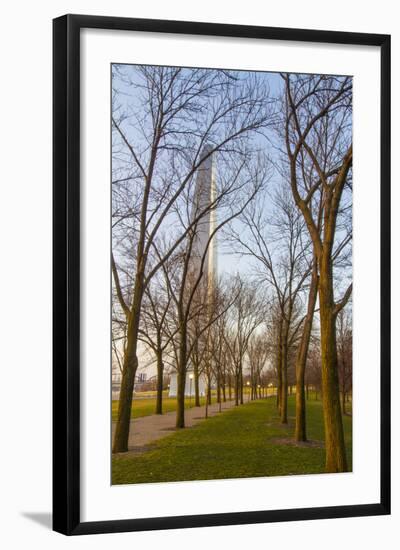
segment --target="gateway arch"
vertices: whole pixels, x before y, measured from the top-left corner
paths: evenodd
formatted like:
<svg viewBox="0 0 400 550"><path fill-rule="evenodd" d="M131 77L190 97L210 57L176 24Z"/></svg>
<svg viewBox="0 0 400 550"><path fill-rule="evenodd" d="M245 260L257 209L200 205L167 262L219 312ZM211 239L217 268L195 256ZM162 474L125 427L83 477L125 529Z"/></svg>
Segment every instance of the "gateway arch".
<svg viewBox="0 0 400 550"><path fill-rule="evenodd" d="M192 281L196 281L202 268L202 275L197 291L197 299L209 304L214 292L217 269L217 241L214 233L217 223L216 208L212 206L216 199L215 154L209 154L212 147L206 144L201 153L203 160L197 172L191 215L191 221L195 220L201 213L205 212L198 221L192 243L192 248L188 272ZM185 391L185 396L193 396L195 392L193 377L193 367L189 367L186 374ZM177 373L171 373L169 396L174 398L177 394ZM206 389L206 383L202 375L199 375L199 395L205 395ZM208 317L206 311L203 322L207 322Z"/></svg>

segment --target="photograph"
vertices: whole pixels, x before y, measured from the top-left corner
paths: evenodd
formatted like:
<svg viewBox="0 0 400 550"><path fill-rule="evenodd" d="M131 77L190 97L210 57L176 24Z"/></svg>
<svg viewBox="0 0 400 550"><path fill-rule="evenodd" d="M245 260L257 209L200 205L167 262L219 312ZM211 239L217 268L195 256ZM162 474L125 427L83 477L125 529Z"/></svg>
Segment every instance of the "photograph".
<svg viewBox="0 0 400 550"><path fill-rule="evenodd" d="M5 4L1 38L4 43L3 158L3 328L2 365L15 378L3 397L2 512L1 547L7 549L104 550L119 544L151 550L213 550L223 546L236 550L263 543L278 550L389 549L400 534L400 485L400 399L393 398L400 378L400 337L400 224L400 185L391 185L391 177L400 182L400 165L391 151L400 152L400 102L391 100L400 96L400 29L395 6L386 0L361 11L357 3L339 0L327 11L318 0L279 3L233 2L228 0L128 2L121 0L20 2Z"/></svg>
<svg viewBox="0 0 400 550"><path fill-rule="evenodd" d="M111 417L110 422L111 485L117 485L342 473L352 472L353 338L352 324L353 256L353 75L276 72L118 63L110 66L111 213L110 336Z"/></svg>

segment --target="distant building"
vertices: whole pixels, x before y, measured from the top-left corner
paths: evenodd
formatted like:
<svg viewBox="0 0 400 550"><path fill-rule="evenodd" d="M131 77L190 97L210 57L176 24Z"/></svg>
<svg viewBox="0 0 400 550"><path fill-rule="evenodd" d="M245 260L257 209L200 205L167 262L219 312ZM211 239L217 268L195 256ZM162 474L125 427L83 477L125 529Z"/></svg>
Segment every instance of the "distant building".
<svg viewBox="0 0 400 550"><path fill-rule="evenodd" d="M190 260L188 268L189 275L188 291L189 293L191 283L197 281L201 274L200 283L196 291L195 301L199 304L205 304L204 312L189 323L198 323L204 327L209 321L209 307L212 303L215 286L215 279L217 271L216 237L214 233L217 225L216 208L215 202L217 197L214 162L211 145L204 145L201 155L204 159L197 173L195 193L191 216L193 221L200 216L200 218L196 225L196 232L193 240ZM189 362L189 368L186 374L185 391L185 396L195 396L195 389L193 367ZM170 382L169 397L177 397L177 373L173 372L170 376ZM199 396L205 396L207 389L206 379L204 375L199 375Z"/></svg>
<svg viewBox="0 0 400 550"><path fill-rule="evenodd" d="M120 369L118 365L114 363L113 362L112 369L112 391L113 399L118 399L121 383L122 378L122 374Z"/></svg>
<svg viewBox="0 0 400 550"><path fill-rule="evenodd" d="M189 397L195 395L195 390L194 377L193 370L188 370L186 374L185 395ZM177 372L172 372L170 378L169 397L177 397ZM199 379L199 396L205 396L206 392L206 381L204 376L200 374Z"/></svg>
<svg viewBox="0 0 400 550"><path fill-rule="evenodd" d="M138 383L142 383L146 382L147 376L148 375L144 372L140 372L136 375L135 382Z"/></svg>
<svg viewBox="0 0 400 550"><path fill-rule="evenodd" d="M217 271L217 242L215 232L217 224L216 209L214 205L217 196L214 161L212 154L203 161L202 166L198 169L194 201L191 214L192 219L196 219L202 212L206 212L196 224L196 233L192 244L192 248L189 269L195 280L200 272L203 256L205 256L203 266L203 274L200 288L204 298L212 296L215 284L215 279ZM205 157L210 154L211 146L207 145L203 148L202 157Z"/></svg>
<svg viewBox="0 0 400 550"><path fill-rule="evenodd" d="M112 399L114 400L119 399L119 395L121 387L122 375L121 371L118 365L114 364L112 366ZM135 377L134 390L136 391L140 391L142 386L148 382L147 373L142 371L137 373Z"/></svg>

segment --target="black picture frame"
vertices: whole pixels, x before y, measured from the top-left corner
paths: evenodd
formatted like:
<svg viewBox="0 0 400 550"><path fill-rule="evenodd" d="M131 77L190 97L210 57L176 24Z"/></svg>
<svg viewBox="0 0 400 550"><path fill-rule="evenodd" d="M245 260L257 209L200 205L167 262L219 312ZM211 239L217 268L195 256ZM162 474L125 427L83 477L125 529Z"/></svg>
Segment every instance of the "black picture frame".
<svg viewBox="0 0 400 550"><path fill-rule="evenodd" d="M53 21L53 222L53 308L53 530L70 535L274 522L380 515L390 514L390 35L385 35L222 24L78 15L65 15ZM381 370L380 374L381 430L380 454L381 466L381 494L379 502L369 504L198 515L90 522L81 522L80 517L80 258L80 31L85 28L105 29L229 37L371 46L379 46L381 51L381 164L380 180L381 206L381 264L380 268L381 282Z"/></svg>

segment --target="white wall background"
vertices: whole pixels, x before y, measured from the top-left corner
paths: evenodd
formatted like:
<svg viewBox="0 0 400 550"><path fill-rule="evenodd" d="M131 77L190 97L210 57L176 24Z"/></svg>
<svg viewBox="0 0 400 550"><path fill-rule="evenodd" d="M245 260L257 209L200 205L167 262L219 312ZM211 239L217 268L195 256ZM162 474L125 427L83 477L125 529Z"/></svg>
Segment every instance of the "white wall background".
<svg viewBox="0 0 400 550"><path fill-rule="evenodd" d="M50 531L51 489L51 108L51 18L67 13L74 13L190 20L382 33L392 33L393 99L400 96L400 33L395 1L388 0L356 2L337 0L334 5L316 0L286 0L279 4L249 0L243 2L204 0L200 3L156 0L140 3L98 0L94 3L84 0L28 2L16 0L4 5L2 10L1 59L1 188L0 213L2 254L1 285L1 363L2 373L0 450L1 474L0 497L0 543L6 548L108 548L113 545L135 545L151 549L161 547L165 550L189 547L193 550L229 545L232 550L258 544L262 547L312 549L395 547L400 519L400 399L393 395L393 515L389 517L352 519L125 534L67 538ZM393 199L393 280L400 278L400 217L397 213L400 203L398 154L400 150L399 127L399 103L393 100ZM400 387L400 376L397 368L400 358L400 295L398 284L393 290L393 388Z"/></svg>

